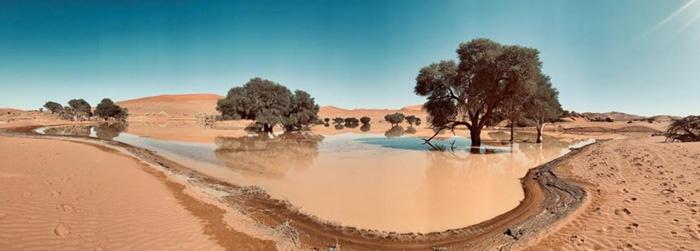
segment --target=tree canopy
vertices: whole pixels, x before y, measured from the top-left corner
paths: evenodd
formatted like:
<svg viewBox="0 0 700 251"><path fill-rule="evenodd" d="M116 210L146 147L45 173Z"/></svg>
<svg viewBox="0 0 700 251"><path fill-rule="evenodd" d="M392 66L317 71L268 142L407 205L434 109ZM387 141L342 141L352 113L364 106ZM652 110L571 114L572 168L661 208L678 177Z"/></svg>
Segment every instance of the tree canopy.
<svg viewBox="0 0 700 251"><path fill-rule="evenodd" d="M252 78L244 86L231 88L226 97L217 101L217 109L225 117L237 119L249 119L254 121L262 126L263 131L267 132L271 132L274 126L281 125L288 131L299 130L309 126L318 119L319 107L308 93L298 90L293 93L286 87L272 81L260 78Z"/></svg>
<svg viewBox="0 0 700 251"><path fill-rule="evenodd" d="M370 124L371 119L370 117L364 116L360 118L360 122L364 125L368 124L369 122Z"/></svg>
<svg viewBox="0 0 700 251"><path fill-rule="evenodd" d="M480 38L461 44L457 50L459 58L459 64L452 61L441 61L422 68L416 78L416 85L414 89L416 94L428 98L423 106L429 114L429 122L436 132L429 140L435 137L443 130L453 130L458 126L466 126L470 131L472 147L477 147L481 145L480 133L483 128L492 123L496 114L507 111L505 105L510 99L531 95L534 91L537 77L540 72L541 64L538 50L514 45L502 45L488 39Z"/></svg>
<svg viewBox="0 0 700 251"><path fill-rule="evenodd" d="M413 115L410 115L405 117L405 121L411 126L412 126L416 123L418 119L417 117Z"/></svg>
<svg viewBox="0 0 700 251"><path fill-rule="evenodd" d="M558 98L559 92L552 85L550 77L544 74L540 74L536 83L537 85L534 94L527 99L523 106L524 116L536 123L537 135L537 143L542 143L542 131L545 124L548 123L554 122L559 119L560 115L564 113Z"/></svg>
<svg viewBox="0 0 700 251"><path fill-rule="evenodd" d="M52 113L58 113L63 110L63 106L57 102L49 101L45 103L43 107L50 111Z"/></svg>
<svg viewBox="0 0 700 251"><path fill-rule="evenodd" d="M405 117L404 114L400 113L395 113L393 114L389 114L384 117L386 121L392 124L392 126L396 126L403 121Z"/></svg>
<svg viewBox="0 0 700 251"><path fill-rule="evenodd" d="M92 116L92 108L90 104L86 101L83 99L73 99L68 102L68 105L78 114L88 116Z"/></svg>
<svg viewBox="0 0 700 251"><path fill-rule="evenodd" d="M674 121L668 128L666 132L667 141L693 142L700 141L700 116L689 116L682 119Z"/></svg>
<svg viewBox="0 0 700 251"><path fill-rule="evenodd" d="M117 105L109 98L105 98L96 106L95 113L96 115L106 120L112 118L119 120L125 120L128 116L128 110Z"/></svg>

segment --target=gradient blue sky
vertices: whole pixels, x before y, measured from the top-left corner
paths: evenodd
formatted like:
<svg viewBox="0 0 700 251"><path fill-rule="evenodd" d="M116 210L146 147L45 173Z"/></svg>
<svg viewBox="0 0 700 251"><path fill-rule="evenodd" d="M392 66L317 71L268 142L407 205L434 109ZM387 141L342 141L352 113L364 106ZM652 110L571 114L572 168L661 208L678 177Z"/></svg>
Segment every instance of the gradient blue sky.
<svg viewBox="0 0 700 251"><path fill-rule="evenodd" d="M551 76L565 108L578 111L623 111L645 115L662 114L686 115L700 112L700 3L683 0L631 0L431 1L112 1L16 1L0 0L0 107L39 108L47 99L63 102L75 97L84 97L93 104L105 96L120 100L151 95L185 93L216 93L224 95L230 87L240 85L257 76L310 92L320 104L347 107L389 108L421 103L425 100L413 94L414 78L421 67L442 59L456 59L455 51L459 43L478 37L486 37L505 44L518 44L540 49L545 72Z"/></svg>

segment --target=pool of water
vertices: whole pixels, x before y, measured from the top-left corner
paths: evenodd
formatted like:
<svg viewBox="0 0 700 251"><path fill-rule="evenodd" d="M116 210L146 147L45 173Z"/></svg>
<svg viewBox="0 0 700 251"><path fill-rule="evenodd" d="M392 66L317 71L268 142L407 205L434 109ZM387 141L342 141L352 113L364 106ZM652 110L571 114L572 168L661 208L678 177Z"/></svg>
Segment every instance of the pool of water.
<svg viewBox="0 0 700 251"><path fill-rule="evenodd" d="M346 133L326 136L306 134L227 136L216 137L209 143L195 143L173 140L158 139L128 133L129 128L73 127L39 129L39 133L80 135L111 139L156 151L163 156L179 162L208 175L237 184L259 186L276 198L288 200L305 212L339 224L363 228L402 232L431 232L463 227L487 220L516 207L524 196L519 180L531 168L569 152L569 146L581 143L577 141L547 137L543 144L517 143L512 146L487 143L483 151L492 154L472 154L468 152L469 139L462 137L447 137L433 142L441 151L427 145L419 137L378 134ZM503 136L496 133L491 138L499 138ZM192 133L190 129L181 133ZM522 134L530 138L534 135Z"/></svg>

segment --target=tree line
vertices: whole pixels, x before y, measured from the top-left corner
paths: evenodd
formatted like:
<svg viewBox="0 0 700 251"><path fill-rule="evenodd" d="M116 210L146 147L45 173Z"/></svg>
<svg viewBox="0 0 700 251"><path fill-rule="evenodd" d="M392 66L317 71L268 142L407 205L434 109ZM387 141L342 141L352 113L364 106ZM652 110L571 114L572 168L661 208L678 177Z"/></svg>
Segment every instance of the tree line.
<svg viewBox="0 0 700 251"><path fill-rule="evenodd" d="M64 106L59 103L52 101L46 102L43 107L51 113L56 114L63 119L67 120L80 121L89 120L91 117L96 116L106 121L112 119L119 121L126 121L128 114L128 109L121 107L108 98L104 98L95 108L93 113L92 107L88 102L83 99L73 99L69 101L67 106Z"/></svg>

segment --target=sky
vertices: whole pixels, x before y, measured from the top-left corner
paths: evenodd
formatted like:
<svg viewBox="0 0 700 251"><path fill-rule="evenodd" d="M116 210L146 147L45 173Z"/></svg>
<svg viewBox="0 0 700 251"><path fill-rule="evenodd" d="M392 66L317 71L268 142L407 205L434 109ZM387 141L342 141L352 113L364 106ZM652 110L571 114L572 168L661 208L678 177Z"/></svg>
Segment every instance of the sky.
<svg viewBox="0 0 700 251"><path fill-rule="evenodd" d="M544 73L550 75L565 109L583 112L621 111L643 115L669 114L674 115L700 114L700 0L600 0L426 1L422 0L370 1L271 1L267 0L249 1L68 1L0 0L0 106L36 110L49 99L64 103L73 98L84 98L94 104L106 96L118 100L163 94L198 93L216 93L224 96L230 87L242 85L251 78L260 77L311 93L319 104L351 108L393 108L422 103L425 99L414 94L415 78L420 68L440 60L457 59L456 50L460 43L483 37L505 44L516 44L539 49Z"/></svg>

